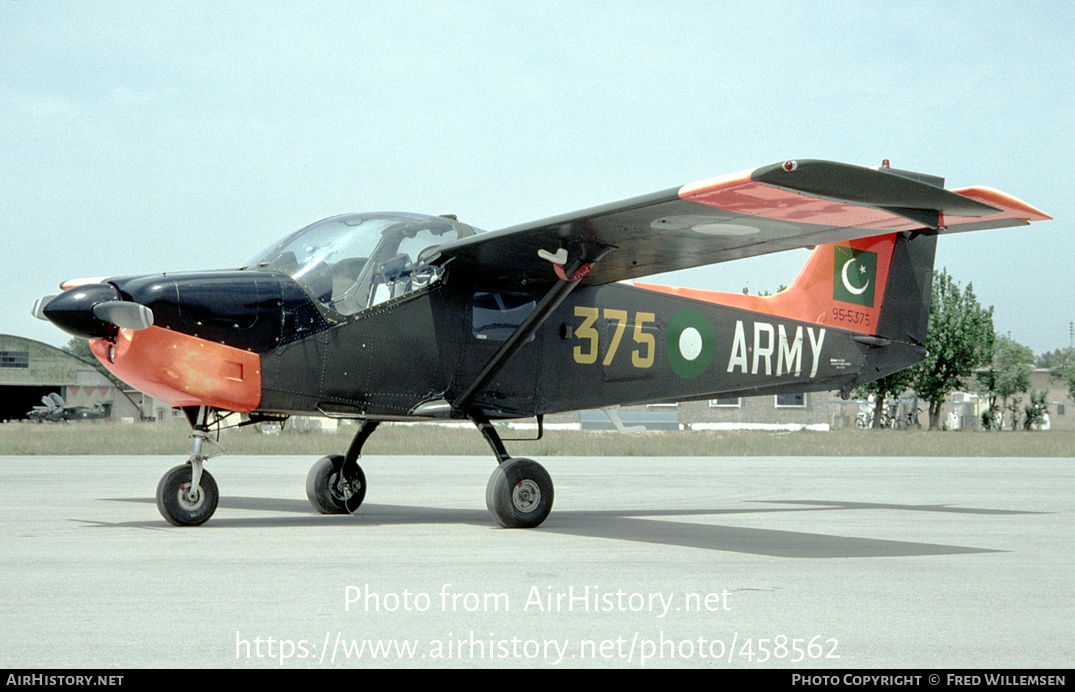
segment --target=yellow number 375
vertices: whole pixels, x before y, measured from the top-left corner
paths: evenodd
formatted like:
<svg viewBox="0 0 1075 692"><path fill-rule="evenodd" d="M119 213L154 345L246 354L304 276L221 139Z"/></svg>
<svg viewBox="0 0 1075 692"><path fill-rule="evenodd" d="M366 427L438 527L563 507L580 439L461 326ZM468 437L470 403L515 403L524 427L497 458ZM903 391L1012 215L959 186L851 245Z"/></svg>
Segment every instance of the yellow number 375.
<svg viewBox="0 0 1075 692"><path fill-rule="evenodd" d="M602 311L595 307L575 306L574 315L584 319L574 332L575 338L587 342L573 347L573 358L576 363L588 365L597 363L600 347L600 332L593 326L601 316L615 326L601 365L607 366L612 365L624 334L629 324L628 311L607 308ZM631 362L634 367L641 369L650 368L654 362L656 342L654 334L645 330L645 325L655 323L655 313L637 312L633 324L632 339L639 347L632 351Z"/></svg>

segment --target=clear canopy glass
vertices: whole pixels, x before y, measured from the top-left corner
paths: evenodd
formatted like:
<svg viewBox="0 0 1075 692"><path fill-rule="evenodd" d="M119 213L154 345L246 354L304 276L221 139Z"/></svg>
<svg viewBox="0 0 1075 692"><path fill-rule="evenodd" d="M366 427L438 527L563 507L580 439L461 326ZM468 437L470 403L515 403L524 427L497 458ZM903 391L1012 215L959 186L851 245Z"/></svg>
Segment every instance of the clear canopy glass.
<svg viewBox="0 0 1075 692"><path fill-rule="evenodd" d="M333 217L313 224L293 234L260 255L246 266L247 270L276 271L286 273L301 283L326 307L340 314L347 315L425 287L439 280L442 270L429 264L437 246L475 234L476 230L451 218L402 213L366 213Z"/></svg>

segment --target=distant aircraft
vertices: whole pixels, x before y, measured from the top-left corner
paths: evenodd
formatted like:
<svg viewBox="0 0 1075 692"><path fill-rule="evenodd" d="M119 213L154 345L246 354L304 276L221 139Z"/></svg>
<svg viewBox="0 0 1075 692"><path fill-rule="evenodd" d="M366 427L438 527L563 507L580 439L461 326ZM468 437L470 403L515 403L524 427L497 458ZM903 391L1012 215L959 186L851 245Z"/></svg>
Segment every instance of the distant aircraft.
<svg viewBox="0 0 1075 692"><path fill-rule="evenodd" d="M603 407L616 423L615 406L830 389L843 392L916 363L925 352L936 236L944 233L1022 225L1051 217L1004 193L981 187L945 190L942 178L893 169L806 160L788 161L629 200L486 233L451 218L398 213L351 214L322 220L272 245L239 270L68 281L63 294L38 300L33 313L84 339L108 370L138 389L184 410L194 431L191 459L164 475L156 492L161 515L175 525L198 525L210 518L219 500L215 482L202 465L223 449L209 435L226 411L247 413L252 424L298 414L357 419L362 422L346 454L321 458L309 472L306 494L320 513L354 512L366 494L366 479L357 461L363 445L381 421L469 419L485 437L498 463L485 491L488 511L504 527L536 527L550 514L554 491L550 475L536 461L511 456L491 421L542 416L556 412ZM785 290L767 297L623 283L647 275L805 247L814 248L798 278Z"/></svg>
<svg viewBox="0 0 1075 692"><path fill-rule="evenodd" d="M110 417L113 404L111 401L99 401L91 408L83 406L68 406L60 395L56 393L51 393L41 398L43 406L34 406L32 410L26 413L26 417L39 423L47 421L60 422L66 422L71 420L100 419Z"/></svg>

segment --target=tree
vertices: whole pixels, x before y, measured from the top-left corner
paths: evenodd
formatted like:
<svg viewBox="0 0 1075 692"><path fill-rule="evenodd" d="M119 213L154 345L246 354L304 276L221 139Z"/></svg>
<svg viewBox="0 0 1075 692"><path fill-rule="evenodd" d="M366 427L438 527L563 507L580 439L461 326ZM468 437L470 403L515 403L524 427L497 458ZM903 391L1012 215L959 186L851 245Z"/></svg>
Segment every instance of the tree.
<svg viewBox="0 0 1075 692"><path fill-rule="evenodd" d="M987 415L992 419L994 415L999 415L1000 427L1003 427L1003 411L1009 411L1011 415L1011 430L1016 430L1019 422L1018 417L1022 411L1020 394L1028 391L1031 385L1031 374L1033 369L1034 355L1031 349L1016 342L1008 336L1000 335L995 337L992 360L988 368L977 374L978 386L989 398L989 408ZM998 407L997 398L1001 401Z"/></svg>
<svg viewBox="0 0 1075 692"><path fill-rule="evenodd" d="M1036 356L1034 364L1036 368L1050 369L1062 362L1063 362L1065 352L1071 349L1056 349Z"/></svg>
<svg viewBox="0 0 1075 692"><path fill-rule="evenodd" d="M993 308L983 308L976 299L970 283L963 291L957 282L944 270L934 272L925 359L914 368L912 384L921 399L929 402L929 430L939 429L940 412L945 398L952 390L965 388L965 382L976 370L990 363L993 351L994 331L992 318Z"/></svg>
<svg viewBox="0 0 1075 692"><path fill-rule="evenodd" d="M762 290L756 295L763 297L774 295L767 290ZM777 290L777 293L781 292L788 288L788 286L782 283ZM749 287L745 287L741 290L744 295L749 295Z"/></svg>
<svg viewBox="0 0 1075 692"><path fill-rule="evenodd" d="M100 367L99 362L90 349L87 339L75 337L72 337L68 342L62 349L62 350L98 367Z"/></svg>
<svg viewBox="0 0 1075 692"><path fill-rule="evenodd" d="M891 394L898 396L904 392L911 384L913 376L913 369L905 369L860 386L856 390L856 396L865 399L872 395L874 399L874 410L871 428L881 429L882 417L886 398Z"/></svg>
<svg viewBox="0 0 1075 692"><path fill-rule="evenodd" d="M62 348L62 350L91 365L118 387L122 389L123 383L104 366L93 353L90 348L88 340L84 338L74 337Z"/></svg>
<svg viewBox="0 0 1075 692"><path fill-rule="evenodd" d="M1075 348L1069 347L1058 353L1050 370L1050 376L1052 380L1068 385L1068 396L1075 400Z"/></svg>
<svg viewBox="0 0 1075 692"><path fill-rule="evenodd" d="M1034 391L1030 393L1030 400L1025 407L1024 429L1030 431L1038 428L1044 424L1047 412L1046 391Z"/></svg>

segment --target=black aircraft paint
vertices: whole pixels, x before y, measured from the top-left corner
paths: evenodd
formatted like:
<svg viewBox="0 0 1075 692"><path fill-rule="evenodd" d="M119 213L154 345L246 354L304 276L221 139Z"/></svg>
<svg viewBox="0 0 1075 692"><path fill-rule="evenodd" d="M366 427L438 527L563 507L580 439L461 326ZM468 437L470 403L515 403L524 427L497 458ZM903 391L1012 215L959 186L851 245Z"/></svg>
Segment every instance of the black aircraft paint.
<svg viewBox="0 0 1075 692"><path fill-rule="evenodd" d="M511 457L490 421L544 415L557 412L624 405L851 388L908 367L924 356L936 236L946 232L1020 225L1049 217L1013 198L981 187L948 192L939 178L886 168L868 169L827 162L789 162L486 234L449 217L397 213L348 215L326 219L291 235L239 270L126 277L88 282L38 302L34 313L87 340L103 363L132 384L185 409L195 434L190 461L166 474L157 490L158 507L167 520L178 525L200 525L213 514L218 496L214 480L202 467L215 443L208 433L226 411L242 411L254 422L307 414L352 418L363 422L347 453L322 458L306 481L309 500L321 513L354 512L365 495L365 478L357 462L362 446L381 421L467 419L476 424L500 462L486 489L492 517L504 527L537 527L551 510L554 489L546 471L530 460ZM803 272L787 291L766 299L622 284L644 275L742 258L797 247L815 248Z"/></svg>

